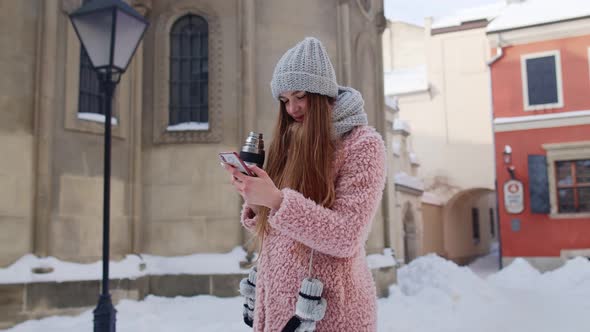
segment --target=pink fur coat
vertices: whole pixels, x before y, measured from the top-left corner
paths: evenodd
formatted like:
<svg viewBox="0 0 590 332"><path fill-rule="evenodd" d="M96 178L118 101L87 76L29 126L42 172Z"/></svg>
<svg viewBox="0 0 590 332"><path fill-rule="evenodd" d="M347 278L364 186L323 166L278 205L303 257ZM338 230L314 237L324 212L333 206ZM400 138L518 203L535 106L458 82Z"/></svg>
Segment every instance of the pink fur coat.
<svg viewBox="0 0 590 332"><path fill-rule="evenodd" d="M258 266L254 326L254 331L280 331L295 312L295 306L301 282L307 275L311 248L315 249L313 261L313 277L322 281L324 285L323 297L327 300L327 308L325 316L317 325L316 331L352 331L357 332L376 331L376 294L375 285L365 259L366 254L364 248L373 218L380 202L385 182L385 148L382 138L371 126L359 126L344 136L338 144L334 161L336 198L332 208L324 208L296 191L286 188L282 190L284 197L279 209L271 212L269 219L270 233L265 237ZM252 232L257 220L252 210L245 206L242 211L242 225Z"/></svg>

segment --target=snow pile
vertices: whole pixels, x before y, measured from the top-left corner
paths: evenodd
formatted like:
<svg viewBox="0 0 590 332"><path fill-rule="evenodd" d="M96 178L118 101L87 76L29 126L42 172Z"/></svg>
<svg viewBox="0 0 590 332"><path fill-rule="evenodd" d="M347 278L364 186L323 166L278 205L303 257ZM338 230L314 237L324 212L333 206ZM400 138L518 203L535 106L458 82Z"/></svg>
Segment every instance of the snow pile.
<svg viewBox="0 0 590 332"><path fill-rule="evenodd" d="M524 289L534 287L533 284L537 281L542 274L534 268L525 260L521 258L517 258L500 272L489 277L489 281L493 284L510 288L517 288Z"/></svg>
<svg viewBox="0 0 590 332"><path fill-rule="evenodd" d="M399 287L402 293L407 296L414 296L428 289L435 289L445 294L450 298L457 301L459 298L481 293L488 288L484 280L478 277L468 267L459 267L454 263L444 259L434 254L429 254L415 260L409 265L402 268L398 271Z"/></svg>
<svg viewBox="0 0 590 332"><path fill-rule="evenodd" d="M31 254L27 254L11 265L6 268L0 269L0 284L13 283L25 283L49 281L55 281L60 282L78 280L99 280L102 276L102 262L97 262L88 264L84 264L65 262L53 257L40 258ZM128 255L124 260L110 263L110 277L115 278L127 277L133 279L145 274L140 271L140 265L141 259L137 256ZM51 273L37 274L32 272L34 268L52 269Z"/></svg>
<svg viewBox="0 0 590 332"><path fill-rule="evenodd" d="M493 242L490 246L490 254L480 257L473 262L469 264L469 267L475 274L484 279L495 273L499 271L499 247L498 242Z"/></svg>
<svg viewBox="0 0 590 332"><path fill-rule="evenodd" d="M533 290L536 289L542 289L554 292L574 292L585 289L590 292L590 262L585 258L577 257L567 261L561 268L541 274L525 260L520 258L515 259L512 263L501 271L489 277L489 282L498 286L509 288Z"/></svg>
<svg viewBox="0 0 590 332"><path fill-rule="evenodd" d="M559 269L544 273L541 277L540 286L563 292L567 291L590 290L590 263L587 258L577 257L567 261L565 265Z"/></svg>
<svg viewBox="0 0 590 332"><path fill-rule="evenodd" d="M400 270L398 276L399 285L390 287L391 295L386 299L379 300L378 324L380 332L473 332L520 332L524 331L547 332L581 332L590 331L590 316L586 314L590 308L588 298L590 294L590 263L584 259L574 259L558 270L542 274L535 270L524 259L516 260L508 267L485 280L477 276L467 268L462 268L435 255L430 255L418 259Z"/></svg>
<svg viewBox="0 0 590 332"><path fill-rule="evenodd" d="M145 261L147 266L146 272L150 275L177 274L187 273L188 274L223 274L246 273L249 271L239 268L239 262L245 260L246 254L242 247L237 247L228 253L224 254L195 254L186 256L166 257L147 255L143 255Z"/></svg>
<svg viewBox="0 0 590 332"><path fill-rule="evenodd" d="M224 254L197 254L182 256L167 257L150 255L128 255L120 261L111 261L109 267L109 276L113 279L136 279L146 275L205 274L246 274L249 270L240 268L240 262L245 260L246 252L239 246ZM85 264L62 261L54 257L40 258L33 255L27 254L8 267L0 269L0 284L30 283L39 282L58 282L92 280L100 280L102 276L102 262L98 261L90 264ZM395 265L395 261L390 253L368 255L367 260L370 268L381 268ZM33 269L40 268L49 270L49 273L33 273Z"/></svg>
<svg viewBox="0 0 590 332"><path fill-rule="evenodd" d="M124 278L135 279L147 275L180 274L223 274L248 273L240 268L239 262L245 259L247 253L240 247L236 247L231 252L224 254L197 254L184 256L168 257L149 255L128 255L120 261L111 261L109 267L110 278ZM24 283L53 281L62 282L66 281L97 280L102 279L102 261L86 264L65 262L53 257L41 258L28 254L6 268L0 268L0 284L15 283ZM36 274L31 271L36 268L52 268L52 273Z"/></svg>
<svg viewBox="0 0 590 332"><path fill-rule="evenodd" d="M487 27L487 32L496 32L547 23L556 22L572 19L590 16L590 1L586 0L528 0L526 1L513 3L504 8L501 13Z"/></svg>

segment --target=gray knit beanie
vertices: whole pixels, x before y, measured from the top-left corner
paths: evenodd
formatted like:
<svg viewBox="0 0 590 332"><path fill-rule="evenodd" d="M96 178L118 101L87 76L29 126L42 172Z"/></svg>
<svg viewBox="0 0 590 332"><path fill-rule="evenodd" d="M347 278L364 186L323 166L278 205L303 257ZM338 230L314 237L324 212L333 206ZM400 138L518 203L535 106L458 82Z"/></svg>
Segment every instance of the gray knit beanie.
<svg viewBox="0 0 590 332"><path fill-rule="evenodd" d="M326 51L323 45L318 39L311 37L307 37L285 53L276 65L270 85L273 97L278 100L280 94L286 91L304 91L334 97L338 96L338 86L336 82L336 77L334 69Z"/></svg>

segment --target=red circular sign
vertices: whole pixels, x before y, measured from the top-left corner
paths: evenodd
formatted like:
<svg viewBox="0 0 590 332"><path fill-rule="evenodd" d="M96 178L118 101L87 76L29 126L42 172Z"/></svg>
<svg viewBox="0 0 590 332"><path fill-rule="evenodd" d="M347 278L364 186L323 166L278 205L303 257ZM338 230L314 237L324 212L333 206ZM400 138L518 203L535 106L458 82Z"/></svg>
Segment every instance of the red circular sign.
<svg viewBox="0 0 590 332"><path fill-rule="evenodd" d="M519 189L518 185L513 183L508 186L508 191L511 193L515 193L519 191Z"/></svg>

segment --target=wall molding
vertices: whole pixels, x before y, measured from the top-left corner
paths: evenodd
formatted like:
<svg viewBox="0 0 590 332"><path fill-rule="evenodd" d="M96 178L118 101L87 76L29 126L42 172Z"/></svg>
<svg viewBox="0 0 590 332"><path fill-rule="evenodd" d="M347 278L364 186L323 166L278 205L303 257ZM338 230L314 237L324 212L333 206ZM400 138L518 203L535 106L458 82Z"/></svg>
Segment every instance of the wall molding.
<svg viewBox="0 0 590 332"><path fill-rule="evenodd" d="M506 132L523 130L547 128L583 125L590 125L590 110L583 110L581 111L561 112L536 115L509 117L500 117L494 119L494 132Z"/></svg>

